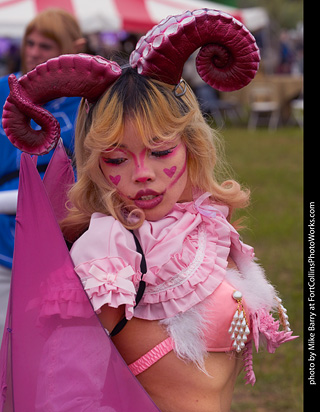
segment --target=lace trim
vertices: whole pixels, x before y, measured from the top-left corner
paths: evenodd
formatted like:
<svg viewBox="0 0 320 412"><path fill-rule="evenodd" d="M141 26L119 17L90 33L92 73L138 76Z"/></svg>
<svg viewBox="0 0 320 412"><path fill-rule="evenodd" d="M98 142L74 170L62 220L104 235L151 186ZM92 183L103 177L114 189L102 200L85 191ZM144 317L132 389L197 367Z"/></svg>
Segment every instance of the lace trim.
<svg viewBox="0 0 320 412"><path fill-rule="evenodd" d="M203 262L205 255L206 246L207 242L207 234L205 224L201 223L198 227L198 247L193 261L188 267L184 269L167 281L155 286L147 286L145 293L148 294L157 294L172 288L179 286L188 280L198 269Z"/></svg>

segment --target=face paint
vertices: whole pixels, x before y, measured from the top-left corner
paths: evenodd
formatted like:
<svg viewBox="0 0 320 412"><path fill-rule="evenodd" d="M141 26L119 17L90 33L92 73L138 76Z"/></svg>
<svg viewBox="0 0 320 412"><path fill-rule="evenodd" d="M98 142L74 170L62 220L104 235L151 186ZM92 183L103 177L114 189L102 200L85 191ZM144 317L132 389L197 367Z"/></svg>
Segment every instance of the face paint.
<svg viewBox="0 0 320 412"><path fill-rule="evenodd" d="M160 219L168 214L178 201L192 201L192 193L188 178L187 163L187 149L180 136L176 136L171 140L160 142L151 136L149 140L155 142L150 146L144 144L139 131L132 122L128 121L125 126L123 135L119 136L120 145L101 153L100 168L106 179L115 186L118 194L127 207L143 209L146 219L152 221Z"/></svg>
<svg viewBox="0 0 320 412"><path fill-rule="evenodd" d="M175 173L177 168L176 166L172 166L170 169L166 168L163 170L166 175L170 178L172 178L174 174Z"/></svg>
<svg viewBox="0 0 320 412"><path fill-rule="evenodd" d="M121 176L119 175L115 176L109 175L109 178L112 183L116 186L118 185L121 179Z"/></svg>
<svg viewBox="0 0 320 412"><path fill-rule="evenodd" d="M184 165L176 177L170 184L168 187L168 189L171 189L178 181L184 174L186 172L187 166L187 154L186 156Z"/></svg>

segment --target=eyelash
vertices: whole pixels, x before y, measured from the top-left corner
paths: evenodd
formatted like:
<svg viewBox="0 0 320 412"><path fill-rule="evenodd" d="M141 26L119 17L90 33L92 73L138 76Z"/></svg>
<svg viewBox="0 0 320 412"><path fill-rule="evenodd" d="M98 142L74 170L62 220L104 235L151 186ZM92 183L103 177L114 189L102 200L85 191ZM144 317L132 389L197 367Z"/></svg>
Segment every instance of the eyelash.
<svg viewBox="0 0 320 412"><path fill-rule="evenodd" d="M165 157L166 156L172 153L176 146L174 147L166 150L160 151L155 151L151 152L151 155L157 158ZM127 158L103 158L103 161L107 164L116 165L120 165L127 160L125 159Z"/></svg>
<svg viewBox="0 0 320 412"><path fill-rule="evenodd" d="M116 159L108 158L109 159L103 158L103 160L106 164L119 165L123 163L126 159L122 158L114 158Z"/></svg>
<svg viewBox="0 0 320 412"><path fill-rule="evenodd" d="M162 151L151 152L152 156L159 157L163 157L168 155L168 154L172 153L172 152L174 148L170 148L172 149L169 149Z"/></svg>

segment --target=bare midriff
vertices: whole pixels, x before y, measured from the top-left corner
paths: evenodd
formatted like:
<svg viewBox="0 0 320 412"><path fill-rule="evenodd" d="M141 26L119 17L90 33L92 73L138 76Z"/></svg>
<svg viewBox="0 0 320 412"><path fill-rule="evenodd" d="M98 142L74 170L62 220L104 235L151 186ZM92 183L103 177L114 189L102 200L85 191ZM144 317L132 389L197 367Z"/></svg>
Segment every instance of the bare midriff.
<svg viewBox="0 0 320 412"><path fill-rule="evenodd" d="M208 352L205 362L207 374L202 371L193 363L179 359L174 352L172 350L149 368L137 376L137 378L162 412L229 412L236 379L242 367L242 356L232 352ZM134 318L127 323L123 330L112 339L117 348L127 364L131 364L168 337L166 330L158 321L150 321ZM120 309L114 309L103 306L100 318L109 331L113 325L106 325L105 318L114 318L113 322L121 317Z"/></svg>

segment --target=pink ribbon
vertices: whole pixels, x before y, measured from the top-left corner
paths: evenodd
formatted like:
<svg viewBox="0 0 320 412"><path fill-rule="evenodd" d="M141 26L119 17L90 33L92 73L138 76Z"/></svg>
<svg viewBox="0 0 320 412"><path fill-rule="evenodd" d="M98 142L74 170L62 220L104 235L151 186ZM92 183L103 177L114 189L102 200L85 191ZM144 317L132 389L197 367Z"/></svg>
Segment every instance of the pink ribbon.
<svg viewBox="0 0 320 412"><path fill-rule="evenodd" d="M207 192L206 192L203 194L198 198L196 200L194 204L195 208L199 211L198 212L207 217L215 218L218 211L216 208L209 204L203 205L202 204L205 200L211 196L211 193Z"/></svg>
<svg viewBox="0 0 320 412"><path fill-rule="evenodd" d="M84 288L85 290L106 285L112 285L111 289L119 288L130 293L135 294L136 292L131 278L135 273L132 267L128 266L116 273L106 273L105 271L94 265L92 265L89 271L92 277L85 279L85 283Z"/></svg>

